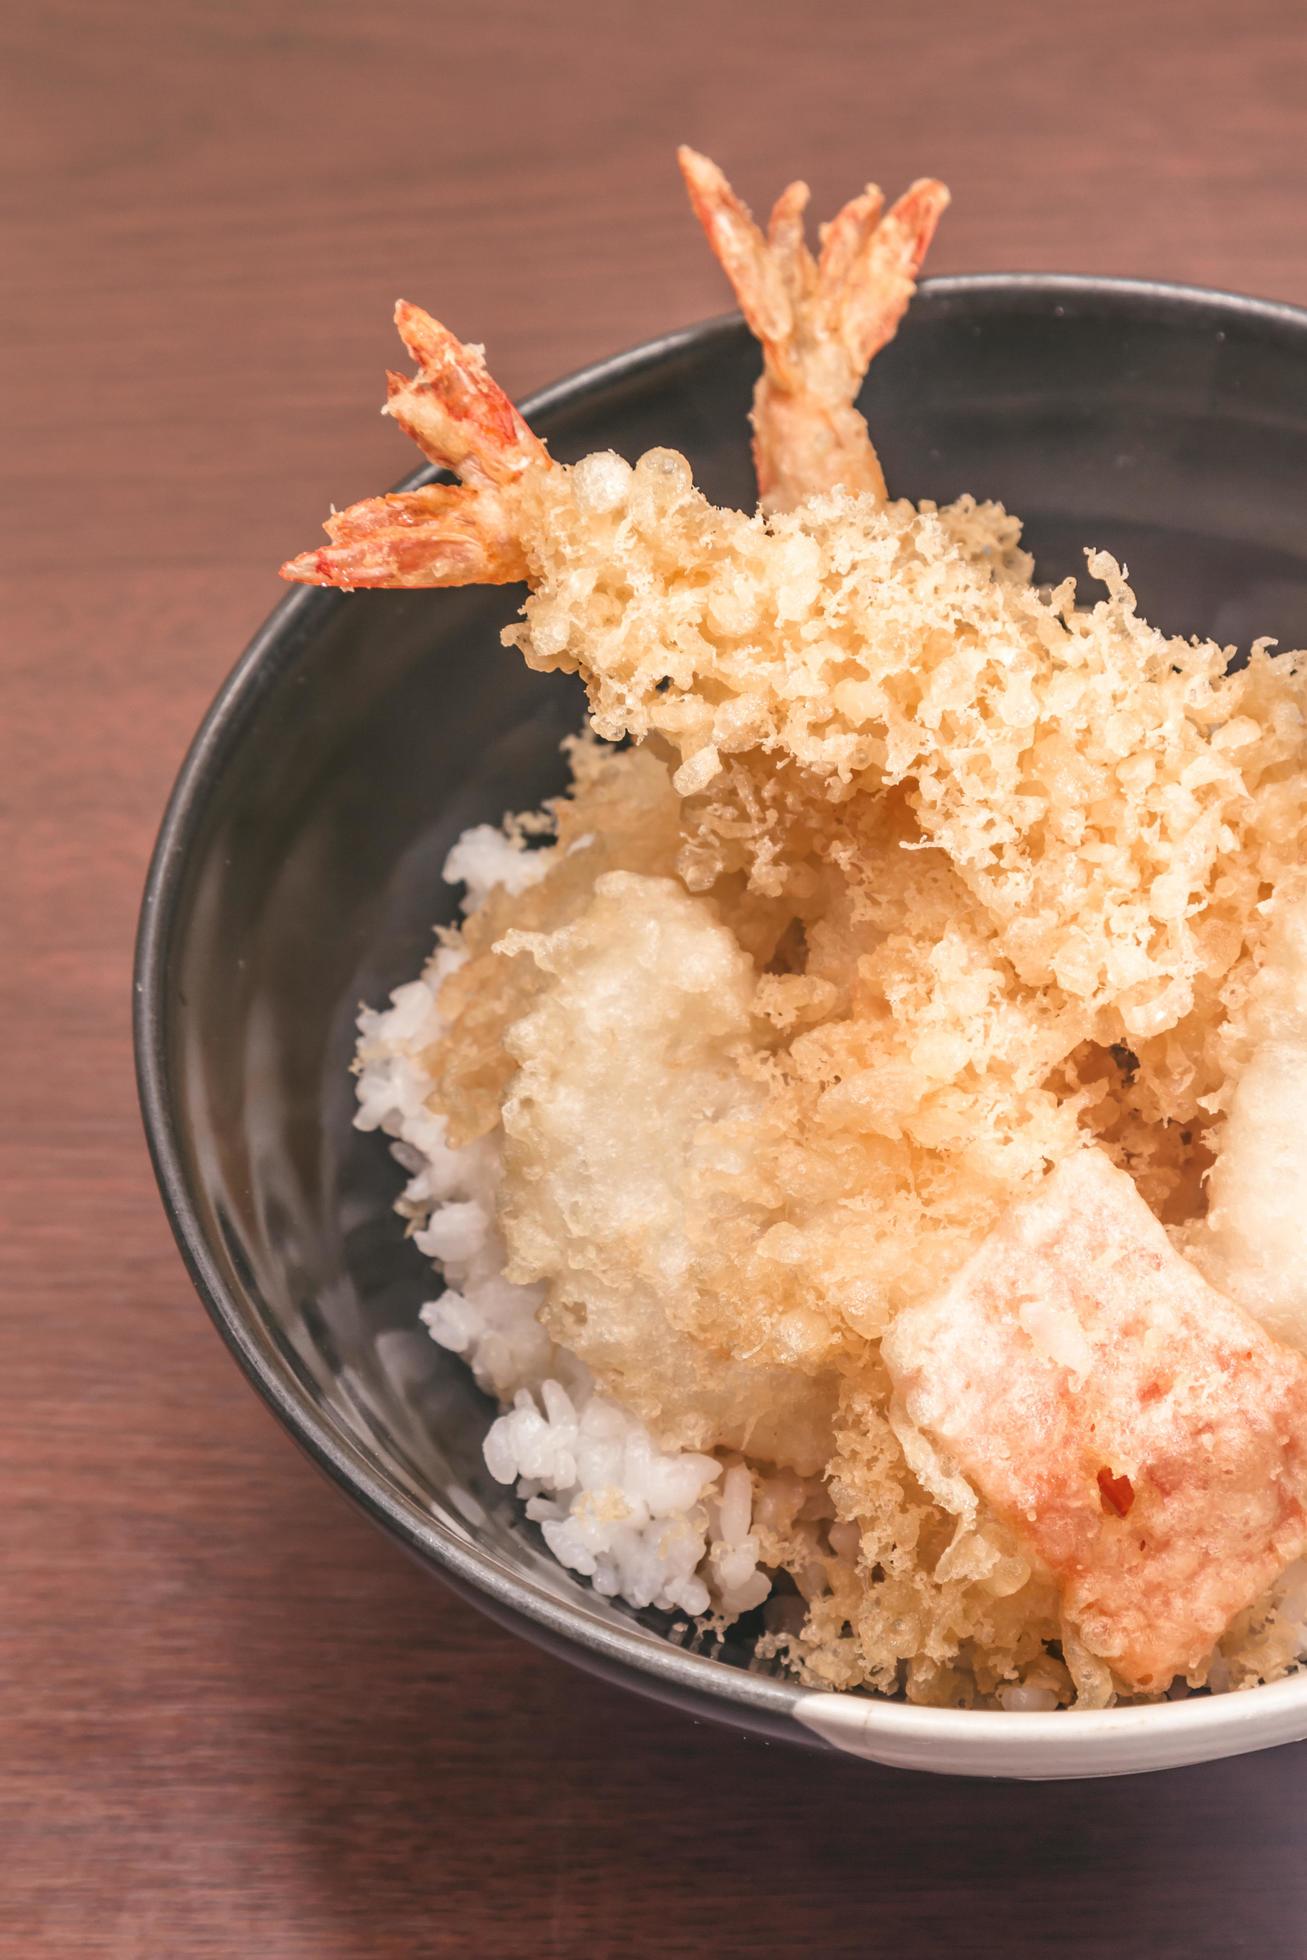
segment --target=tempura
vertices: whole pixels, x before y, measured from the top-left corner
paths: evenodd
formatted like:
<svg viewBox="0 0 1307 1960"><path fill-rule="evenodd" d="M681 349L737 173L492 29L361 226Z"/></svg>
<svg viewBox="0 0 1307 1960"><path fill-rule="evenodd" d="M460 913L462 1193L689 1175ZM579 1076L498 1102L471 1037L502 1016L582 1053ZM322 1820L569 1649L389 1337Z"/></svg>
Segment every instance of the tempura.
<svg viewBox="0 0 1307 1960"><path fill-rule="evenodd" d="M887 214L873 186L825 228L818 258L803 243L804 186L788 187L764 236L713 164L682 152L690 194L765 353L753 416L760 510L714 507L673 450L556 464L491 380L482 357L411 305L396 312L417 376L391 376L388 411L457 482L371 500L329 520L330 543L291 562L287 577L347 587L526 581L521 621L505 635L533 668L583 677L591 729L571 745L572 787L546 810L468 835L448 867L469 898L424 975L360 1023L360 1122L390 1130L413 1177L402 1204L448 1284L425 1318L505 1405L486 1452L563 1561L610 1593L717 1623L757 1610L757 1644L814 1684L1020 1709L1252 1684L1295 1666L1307 1640L1307 1259L1298 1222L1307 1190L1307 886L1298 863L1307 807L1301 658L1164 637L1141 619L1124 569L1091 550L1086 585L1039 586L1013 516L968 496L945 508L892 501L855 398L865 365L895 332L948 193L920 182Z"/></svg>

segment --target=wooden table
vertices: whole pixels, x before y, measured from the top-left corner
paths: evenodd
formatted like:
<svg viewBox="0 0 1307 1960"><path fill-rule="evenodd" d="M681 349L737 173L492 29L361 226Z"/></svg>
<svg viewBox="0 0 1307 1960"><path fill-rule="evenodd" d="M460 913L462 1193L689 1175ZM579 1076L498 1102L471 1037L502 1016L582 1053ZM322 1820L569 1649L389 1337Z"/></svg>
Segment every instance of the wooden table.
<svg viewBox="0 0 1307 1960"><path fill-rule="evenodd" d="M407 6L287 0L68 3L7 11L0 125L3 453L0 1008L9 1053L1 1114L0 1949L5 1955L324 1956L765 1953L1307 1953L1303 1748L1157 1778L1074 1787L988 1787L901 1776L744 1742L599 1687L517 1642L431 1584L319 1482L241 1381L194 1300L167 1232L139 1136L128 1045L130 945L145 858L169 783L204 705L277 592L274 564L314 538L324 509L394 480L413 459L375 412L396 293L424 301L491 350L497 374L516 391L668 326L723 309L726 292L686 211L670 152L679 137L713 150L758 203L803 171L823 212L874 172L893 188L929 169L955 186L934 267L1084 269L1209 281L1307 303L1307 16L1290 0L1176 4L866 6L749 4Z"/></svg>

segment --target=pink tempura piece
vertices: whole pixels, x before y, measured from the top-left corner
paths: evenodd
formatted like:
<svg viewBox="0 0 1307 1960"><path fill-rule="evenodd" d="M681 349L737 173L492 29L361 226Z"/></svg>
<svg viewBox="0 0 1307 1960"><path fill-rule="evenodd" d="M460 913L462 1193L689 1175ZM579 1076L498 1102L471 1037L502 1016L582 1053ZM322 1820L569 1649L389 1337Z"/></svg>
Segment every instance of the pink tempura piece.
<svg viewBox="0 0 1307 1960"><path fill-rule="evenodd" d="M949 1456L1062 1583L1064 1618L1129 1689L1156 1692L1203 1662L1233 1617L1257 1598L1307 1543L1307 1362L1275 1341L1180 1256L1128 1177L1097 1150L1087 1149L1066 1161L992 1233L939 1296L900 1315L884 1341L884 1355L909 1418Z"/></svg>

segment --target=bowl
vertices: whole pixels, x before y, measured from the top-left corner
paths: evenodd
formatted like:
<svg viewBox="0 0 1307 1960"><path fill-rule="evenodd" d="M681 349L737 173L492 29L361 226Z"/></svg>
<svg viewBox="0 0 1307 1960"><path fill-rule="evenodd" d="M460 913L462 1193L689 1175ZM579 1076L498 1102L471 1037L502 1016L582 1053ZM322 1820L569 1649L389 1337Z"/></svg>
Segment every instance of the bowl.
<svg viewBox="0 0 1307 1960"><path fill-rule="evenodd" d="M439 875L446 852L465 826L534 805L564 784L559 742L582 721L577 683L533 674L497 638L521 599L511 589L360 594L297 590L278 607L231 674L195 738L164 817L142 907L136 973L136 1043L141 1105L163 1199L186 1263L217 1328L272 1411L354 1502L461 1594L556 1653L664 1703L748 1731L925 1770L997 1776L1078 1777L1174 1766L1307 1737L1307 1674L1234 1695L1096 1712L1008 1713L918 1708L875 1696L812 1693L755 1660L745 1625L715 1649L681 1644L668 1618L603 1600L553 1560L512 1496L489 1479L480 1452L491 1409L461 1364L430 1341L416 1318L432 1277L390 1210L402 1179L379 1138L351 1128L355 1013L416 973L452 900ZM1127 563L1147 617L1170 631L1201 632L1244 647L1258 633L1307 644L1307 313L1226 295L1139 283L1023 275L926 281L897 340L875 361L862 402L896 493L945 501L968 489L1022 514L1041 579L1081 570L1085 545L1106 547ZM563 461L608 446L631 456L665 443L688 454L703 489L718 502L753 505L747 414L759 355L735 317L684 330L583 371L525 403L527 416Z"/></svg>

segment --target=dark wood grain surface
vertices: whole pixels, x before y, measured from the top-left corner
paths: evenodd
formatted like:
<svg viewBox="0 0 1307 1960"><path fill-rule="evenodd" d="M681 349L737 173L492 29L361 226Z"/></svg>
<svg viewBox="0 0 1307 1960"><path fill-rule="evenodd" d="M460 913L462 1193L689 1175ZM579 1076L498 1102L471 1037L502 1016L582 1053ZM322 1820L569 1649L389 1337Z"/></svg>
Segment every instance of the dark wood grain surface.
<svg viewBox="0 0 1307 1960"><path fill-rule="evenodd" d="M411 1567L314 1475L238 1377L191 1294L158 1206L137 1124L128 1045L130 939L146 855L169 783L204 705L277 592L275 562L313 539L323 509L395 480L412 458L374 411L397 292L426 302L489 350L514 391L726 302L670 162L677 138L711 149L757 203L801 171L825 210L874 173L891 187L931 170L955 187L934 268L1077 268L1213 282L1307 303L1307 15L1294 0L906 5L634 4L345 5L316 0L55 1L4 10L0 92L0 662L0 1022L8 1052L0 1110L0 1951L18 1956L745 1953L1305 1954L1304 1749L1102 1786L991 1787L907 1777L744 1742L594 1685L504 1634Z"/></svg>

